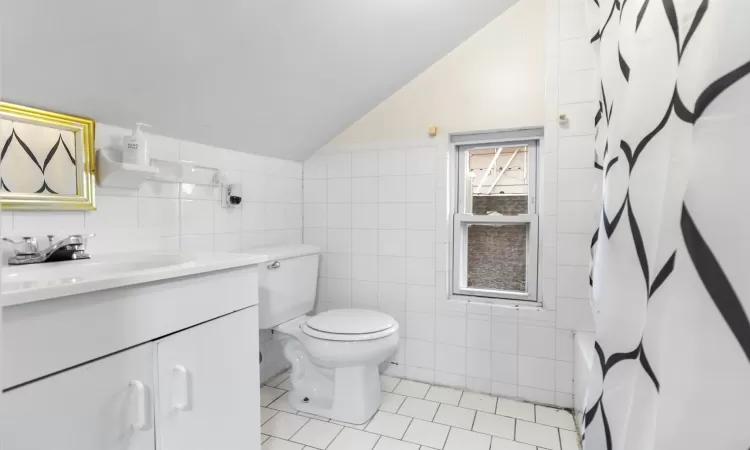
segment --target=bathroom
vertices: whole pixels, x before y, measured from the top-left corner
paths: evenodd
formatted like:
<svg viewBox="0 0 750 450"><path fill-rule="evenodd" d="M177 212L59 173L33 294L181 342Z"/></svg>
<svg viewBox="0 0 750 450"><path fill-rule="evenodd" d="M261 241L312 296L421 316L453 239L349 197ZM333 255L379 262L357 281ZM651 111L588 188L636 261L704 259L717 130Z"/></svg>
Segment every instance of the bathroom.
<svg viewBox="0 0 750 450"><path fill-rule="evenodd" d="M233 2L187 6L176 0L122 2L11 0L0 8L1 220L0 449L476 450L747 449L750 441L745 410L750 398L750 302L743 273L750 212L744 205L729 219L714 199L741 206L750 186L739 170L747 160L738 132L747 116L749 45L732 44L710 32L721 29L738 42L750 42L750 33L727 19L750 15L743 1L492 0L425 2ZM710 83L736 68L733 78L714 90ZM708 145L715 156L706 165L698 152ZM723 54L706 63L699 54Z"/></svg>

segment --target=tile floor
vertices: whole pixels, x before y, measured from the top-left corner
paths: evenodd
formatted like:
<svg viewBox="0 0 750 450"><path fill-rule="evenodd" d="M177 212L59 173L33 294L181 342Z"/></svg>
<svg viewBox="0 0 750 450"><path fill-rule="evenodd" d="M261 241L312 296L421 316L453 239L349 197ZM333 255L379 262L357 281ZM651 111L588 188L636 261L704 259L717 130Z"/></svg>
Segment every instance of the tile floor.
<svg viewBox="0 0 750 450"><path fill-rule="evenodd" d="M268 381L261 389L261 414L262 450L546 450L579 450L580 446L573 417L568 411L470 392L384 376L380 376L383 399L381 408L369 422L363 425L346 424L295 411L286 400L287 389L291 389L287 374L282 374Z"/></svg>

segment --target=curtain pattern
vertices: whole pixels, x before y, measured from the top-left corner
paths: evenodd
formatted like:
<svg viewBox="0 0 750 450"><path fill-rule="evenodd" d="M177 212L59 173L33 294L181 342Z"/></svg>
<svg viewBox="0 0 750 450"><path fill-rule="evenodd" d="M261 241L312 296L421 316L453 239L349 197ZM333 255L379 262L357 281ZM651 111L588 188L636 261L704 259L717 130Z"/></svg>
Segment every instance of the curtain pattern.
<svg viewBox="0 0 750 450"><path fill-rule="evenodd" d="M592 304L597 326L595 381L588 389L584 419L584 448L588 450L670 450L675 449L748 450L750 444L750 190L750 0L586 0L599 80L599 110L595 117L596 129L595 167L601 169L604 184L601 220L592 241Z"/></svg>

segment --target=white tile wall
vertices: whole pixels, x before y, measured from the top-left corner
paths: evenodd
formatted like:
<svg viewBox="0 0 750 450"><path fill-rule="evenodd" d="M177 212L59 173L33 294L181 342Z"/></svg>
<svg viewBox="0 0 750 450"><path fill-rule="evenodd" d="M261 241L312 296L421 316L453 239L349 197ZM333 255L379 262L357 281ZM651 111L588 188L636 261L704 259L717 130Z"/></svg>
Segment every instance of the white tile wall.
<svg viewBox="0 0 750 450"><path fill-rule="evenodd" d="M590 38L586 37L579 38L567 39L560 41L559 46L559 71L573 71L591 69L595 68L594 54L591 50Z"/></svg>
<svg viewBox="0 0 750 450"><path fill-rule="evenodd" d="M553 281L544 285L545 291L555 292L556 325L555 338L555 400L559 405L570 401L570 363L573 357L573 331L594 331L594 324L589 299L589 247L592 235L600 220L601 188L602 173L593 167L594 128L593 119L598 107L598 87L595 79L593 54L589 42L589 29L586 20L584 0L547 0L548 23L553 24L547 32L547 78L552 83L556 82L556 96L548 96L546 108L549 120L545 125L546 151L557 155L556 196L555 224L556 268ZM557 114L567 114L568 124L560 126L556 121ZM541 388L530 384L529 388Z"/></svg>
<svg viewBox="0 0 750 450"><path fill-rule="evenodd" d="M558 221L557 230L560 233L591 233L596 227L600 219L599 203L592 201L558 201L558 205L557 223Z"/></svg>
<svg viewBox="0 0 750 450"><path fill-rule="evenodd" d="M566 114L568 118L568 123L564 126L560 126L555 123L554 126L559 128L557 131L561 137L574 136L591 136L594 129L593 120L598 109L598 103L594 101L566 104L564 108L556 108L558 112ZM591 149L589 154L593 155L593 149Z"/></svg>
<svg viewBox="0 0 750 450"><path fill-rule="evenodd" d="M553 0L554 5L546 4L549 6L554 6L554 10L559 12L552 18L557 22L559 14L559 40L562 41L575 38L588 37L588 27L586 19L584 0ZM558 37L554 35L551 38L557 43Z"/></svg>
<svg viewBox="0 0 750 450"><path fill-rule="evenodd" d="M557 241L556 264L578 266L587 266L590 259L590 249L591 235L585 234L559 233Z"/></svg>
<svg viewBox="0 0 750 450"><path fill-rule="evenodd" d="M154 135L149 135L149 143L153 157L176 161L183 160L221 169L231 181L242 184L243 204L235 209L221 209L218 190L212 186L159 182L145 182L139 190L98 188L96 192L97 210L84 212L43 212L39 211L7 212L3 214L3 235L97 233L88 246L93 254L142 250L158 250L191 252L214 251L240 251L263 245L300 243L302 239L302 163L271 158ZM261 366L263 379L283 369L286 363L269 335L261 333L264 362ZM96 130L96 148L105 147L130 131L100 123ZM325 226L326 215L309 204L307 210L311 223ZM325 199L325 179L322 186L316 191L305 190L306 196Z"/></svg>
<svg viewBox="0 0 750 450"><path fill-rule="evenodd" d="M576 70L560 71L558 91L559 99L560 104L576 103L596 101L598 98L598 92L596 80L596 72L592 69L586 69L584 70ZM568 63L572 62L568 60Z"/></svg>
<svg viewBox="0 0 750 450"><path fill-rule="evenodd" d="M589 136L575 136L563 137L559 139L558 155L559 161L558 165L559 169L592 168L592 159L594 144L594 135Z"/></svg>

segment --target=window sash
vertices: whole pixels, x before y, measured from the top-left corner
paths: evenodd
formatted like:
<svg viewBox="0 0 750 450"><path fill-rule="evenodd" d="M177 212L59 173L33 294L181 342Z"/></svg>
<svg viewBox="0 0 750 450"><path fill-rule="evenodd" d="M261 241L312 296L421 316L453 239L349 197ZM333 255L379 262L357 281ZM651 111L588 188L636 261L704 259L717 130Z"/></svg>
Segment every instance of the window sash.
<svg viewBox="0 0 750 450"><path fill-rule="evenodd" d="M539 218L537 214L531 214L512 216L495 215L491 216L477 216L469 214L456 214L454 218L453 287L453 294L528 301L536 301L538 289L538 239ZM526 260L526 280L527 292L506 291L467 287L468 267L468 225L519 224L529 224L527 240Z"/></svg>
<svg viewBox="0 0 750 450"><path fill-rule="evenodd" d="M456 160L453 196L454 214L453 233L451 291L453 295L522 301L539 301L539 221L537 196L538 152L540 141L536 139L516 139L495 139L455 142L455 156ZM528 214L512 216L500 215L479 215L467 214L467 202L472 202L470 183L467 173L469 151L484 148L513 147L527 146L527 158L526 165L528 177ZM527 293L474 288L467 287L468 255L468 224L502 224L528 223L526 279Z"/></svg>
<svg viewBox="0 0 750 450"><path fill-rule="evenodd" d="M476 150L503 147L516 147L523 146L527 147L527 155L526 168L528 176L528 213L532 214L537 212L537 196L536 187L537 181L538 141L502 141L504 142L468 145L462 145L458 147L458 168L456 209L455 213L462 214L466 212L472 201L471 180L467 177L468 169L468 158L471 150Z"/></svg>

